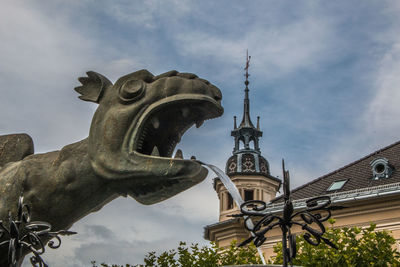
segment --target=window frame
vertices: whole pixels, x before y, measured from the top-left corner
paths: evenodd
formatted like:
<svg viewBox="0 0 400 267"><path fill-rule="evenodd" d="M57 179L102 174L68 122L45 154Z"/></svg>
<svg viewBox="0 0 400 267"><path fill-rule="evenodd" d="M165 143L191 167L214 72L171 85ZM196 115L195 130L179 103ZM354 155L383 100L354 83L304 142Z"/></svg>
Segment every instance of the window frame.
<svg viewBox="0 0 400 267"><path fill-rule="evenodd" d="M326 191L328 192L341 190L348 181L350 179L343 179L341 180L333 181ZM334 187L336 185L337 186L334 188L331 187ZM340 187L336 188L338 186ZM335 184L340 184L338 185Z"/></svg>

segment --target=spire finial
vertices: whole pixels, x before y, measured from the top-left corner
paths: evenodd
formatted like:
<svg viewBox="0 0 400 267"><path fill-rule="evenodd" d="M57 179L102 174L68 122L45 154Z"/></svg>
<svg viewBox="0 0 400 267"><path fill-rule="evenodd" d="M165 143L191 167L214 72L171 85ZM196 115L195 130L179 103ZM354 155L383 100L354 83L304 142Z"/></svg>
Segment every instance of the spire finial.
<svg viewBox="0 0 400 267"><path fill-rule="evenodd" d="M249 83L248 78L250 76L248 72L248 68L249 70L251 56L248 55L248 48L246 51L246 67L243 69L246 70L245 76L246 78L245 82L246 88L246 90Z"/></svg>
<svg viewBox="0 0 400 267"><path fill-rule="evenodd" d="M244 109L243 118L241 125L245 125L245 126L254 128L253 123L252 125L250 117L249 98L249 89L248 87L249 83L248 78L250 75L248 72L248 68L249 70L251 56L248 55L248 49L246 52L246 65L244 69L246 71L245 74L246 79L244 83L245 83L246 87L245 88Z"/></svg>

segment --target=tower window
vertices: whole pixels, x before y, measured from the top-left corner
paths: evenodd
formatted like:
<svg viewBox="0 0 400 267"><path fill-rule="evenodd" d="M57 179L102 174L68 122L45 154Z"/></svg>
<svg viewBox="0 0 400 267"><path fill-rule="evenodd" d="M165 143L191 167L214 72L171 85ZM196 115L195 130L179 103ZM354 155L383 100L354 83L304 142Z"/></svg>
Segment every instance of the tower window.
<svg viewBox="0 0 400 267"><path fill-rule="evenodd" d="M229 194L231 193L228 193L227 198L227 209L230 210L228 209L233 209L233 199L231 195Z"/></svg>
<svg viewBox="0 0 400 267"><path fill-rule="evenodd" d="M254 200L254 190L244 190L244 201Z"/></svg>
<svg viewBox="0 0 400 267"><path fill-rule="evenodd" d="M255 149L255 145L254 140L250 140L249 144L249 148L251 149Z"/></svg>
<svg viewBox="0 0 400 267"><path fill-rule="evenodd" d="M241 150L245 148L245 144L243 140L241 138L239 141L239 150Z"/></svg>

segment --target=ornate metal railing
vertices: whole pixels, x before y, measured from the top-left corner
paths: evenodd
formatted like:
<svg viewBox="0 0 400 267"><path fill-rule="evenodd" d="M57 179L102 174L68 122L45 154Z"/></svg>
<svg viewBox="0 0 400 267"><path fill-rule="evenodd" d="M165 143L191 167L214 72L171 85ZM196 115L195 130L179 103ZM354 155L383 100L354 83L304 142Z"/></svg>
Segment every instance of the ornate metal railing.
<svg viewBox="0 0 400 267"><path fill-rule="evenodd" d="M289 171L285 170L284 160L282 162L283 174L284 180L283 182L284 200L282 216L266 212L269 208L265 202L258 200L251 200L242 204L240 208L242 214L234 215L245 218L245 228L252 233L251 237L241 243L239 246L243 246L253 241L257 247L261 246L266 240L266 236L267 232L276 227L280 228L282 232L282 246L283 266L287 266L296 257L296 235L291 232L292 225L299 225L304 232L302 237L310 244L316 246L323 242L333 248L337 249L336 245L323 236L326 230L323 222L327 221L331 216L331 211L335 209L340 209L344 207L331 205L331 200L329 196L322 196L313 198L306 201L306 208L294 213L294 209L290 194L289 176ZM257 223L249 223L251 218Z"/></svg>
<svg viewBox="0 0 400 267"><path fill-rule="evenodd" d="M40 221L31 221L30 210L29 206L23 203L23 197L21 196L19 200L16 219L13 219L11 212L9 211L7 222L0 221L0 247L4 247L8 246L8 262L10 267L16 267L25 254L32 253L34 254L30 258L31 266L46 267L48 266L40 256L45 253L45 242L42 240L50 240L47 244L50 248L55 249L59 248L61 244L61 240L59 235L72 235L77 233L75 232L63 230L55 232L51 232L51 226L49 223Z"/></svg>

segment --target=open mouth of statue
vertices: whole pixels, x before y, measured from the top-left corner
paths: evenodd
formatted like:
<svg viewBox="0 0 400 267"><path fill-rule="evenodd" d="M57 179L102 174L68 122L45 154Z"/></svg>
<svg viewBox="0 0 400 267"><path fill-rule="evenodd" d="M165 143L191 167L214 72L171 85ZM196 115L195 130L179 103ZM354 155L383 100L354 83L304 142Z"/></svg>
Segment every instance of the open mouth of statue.
<svg viewBox="0 0 400 267"><path fill-rule="evenodd" d="M212 99L203 99L186 99L178 101L173 101L161 104L151 109L148 113L143 116L144 118L141 122L134 141L133 149L141 154L149 156L171 158L176 145L180 142L182 136L190 127L194 125L198 128L203 124L205 120L211 119L222 115L223 110L219 103ZM182 151L178 149L173 159L183 159Z"/></svg>

